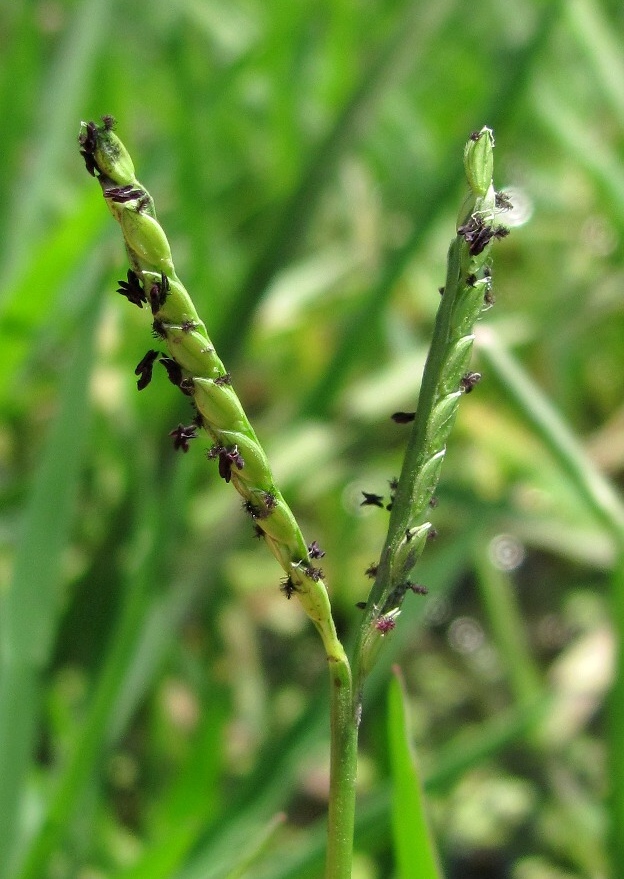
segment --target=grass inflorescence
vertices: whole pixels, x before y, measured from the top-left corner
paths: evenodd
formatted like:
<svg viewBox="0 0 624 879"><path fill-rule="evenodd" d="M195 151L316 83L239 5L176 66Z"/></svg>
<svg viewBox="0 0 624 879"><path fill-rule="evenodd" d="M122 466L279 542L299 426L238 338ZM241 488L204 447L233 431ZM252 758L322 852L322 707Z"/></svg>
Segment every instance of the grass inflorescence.
<svg viewBox="0 0 624 879"><path fill-rule="evenodd" d="M79 141L87 171L97 178L110 211L121 227L130 264L126 281L119 281L119 292L139 308L149 304L154 336L166 344L167 356L151 348L135 368L139 391L149 384L155 362L159 362L166 370L169 380L191 399L196 413L192 424L175 426L170 433L175 449L187 453L200 428L205 430L214 442L207 454L208 459L217 461L219 474L227 483L231 483L243 498L244 506L284 571L290 587L286 597L295 593L322 636L328 657L335 661L344 662L344 653L337 638L326 588L319 569L312 565L309 551L294 516L275 483L267 458L232 385L231 378L217 354L190 296L175 272L171 251L164 231L158 222L152 197L136 178L133 163L125 147L116 134L112 116L104 116L101 126L92 121L82 124Z"/></svg>
<svg viewBox="0 0 624 879"><path fill-rule="evenodd" d="M195 415L189 424L178 423L170 432L174 448L186 454L202 429L212 439L206 458L217 463L219 475L242 495L244 512L252 519L256 536L263 537L285 573L280 588L286 599L297 598L321 635L329 662L331 685L331 763L327 876L331 879L350 878L355 806L355 784L362 685L388 635L395 629L406 594L427 595L427 587L413 582L409 577L427 542L437 534L425 515L431 508L460 398L473 390L482 376L469 370L475 324L484 309L491 307L491 246L509 231L500 218L511 206L508 199L495 191L492 183L494 138L489 127L473 134L466 145L464 163L469 189L449 251L448 270L416 411L394 413L394 422L413 425L401 476L390 480L390 498L363 491L362 506L385 507L390 513L389 531L380 561L366 571L375 580L368 599L359 605L364 611L353 659L356 674L354 686L349 662L336 632L322 569L313 563L325 555L316 542L306 545L294 516L275 483L269 463L232 384L232 377L221 361L187 291L176 274L167 235L159 224L152 196L137 179L129 153L114 131L114 118L105 115L100 126L92 121L82 124L79 141L87 171L98 180L108 207L121 228L130 265L125 281L119 281L118 292L132 304L152 314L152 334L166 346L166 354L151 347L134 369L140 392L150 384L155 364L160 363L170 380L192 403Z"/></svg>

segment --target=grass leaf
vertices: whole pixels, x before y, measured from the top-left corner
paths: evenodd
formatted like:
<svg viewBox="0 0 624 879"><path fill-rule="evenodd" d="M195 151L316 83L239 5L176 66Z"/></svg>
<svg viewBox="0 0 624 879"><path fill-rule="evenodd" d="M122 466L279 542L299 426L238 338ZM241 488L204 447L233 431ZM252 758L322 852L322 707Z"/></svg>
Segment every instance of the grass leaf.
<svg viewBox="0 0 624 879"><path fill-rule="evenodd" d="M390 683L388 697L388 731L389 753L392 784L392 826L397 876L401 879L442 879L435 844L427 817L423 785L416 764L410 741L411 737L404 689L397 669Z"/></svg>

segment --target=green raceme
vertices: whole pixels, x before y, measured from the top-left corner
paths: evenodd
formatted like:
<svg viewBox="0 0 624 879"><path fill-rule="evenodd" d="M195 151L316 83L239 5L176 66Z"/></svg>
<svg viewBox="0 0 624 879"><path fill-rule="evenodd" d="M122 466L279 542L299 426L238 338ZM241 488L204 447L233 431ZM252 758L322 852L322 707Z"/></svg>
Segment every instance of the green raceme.
<svg viewBox="0 0 624 879"><path fill-rule="evenodd" d="M358 675L360 684L372 666L384 636L394 628L406 592L421 589L408 578L433 532L428 516L446 452L446 445L462 395L471 391L481 376L468 371L474 340L474 327L482 312L492 305L491 282L491 248L494 241L508 235L508 228L501 219L511 206L506 194L495 191L492 180L494 139L491 129L486 127L471 135L464 152L464 164L470 191L459 214L456 235L449 248L446 279L425 369L416 413L396 413L395 421L414 423L403 466L395 491L388 534L367 605L360 637Z"/></svg>
<svg viewBox="0 0 624 879"><path fill-rule="evenodd" d="M113 129L113 118L105 115L102 124L82 123L79 141L87 169L99 181L107 205L122 229L130 268L118 290L133 304L151 309L154 333L167 348L167 356L151 348L135 369L140 391L149 384L155 362L160 361L174 384L192 401L196 415L188 425L179 424L171 433L175 448L185 451L203 428L214 442L207 456L217 461L220 475L234 486L244 500L244 507L286 574L282 588L288 598L295 594L322 636L328 657L346 663L345 653L337 637L321 570L313 562L321 555L315 544L307 546L291 511L274 482L268 460L232 386L230 377L216 352L188 293L176 274L168 240L157 219L153 199L136 178L132 159ZM492 181L494 139L489 127L471 135L464 152L464 165L470 190L458 218L457 233L449 249L447 275L416 413L397 413L397 420L414 420L414 426L394 496L389 529L361 629L360 673L364 677L373 663L381 638L393 628L406 592L415 588L408 578L433 531L426 515L437 485L460 398L474 387L481 376L467 371L472 352L475 322L491 302L490 253L493 241L509 233L500 216L511 207L505 194L495 192Z"/></svg>
<svg viewBox="0 0 624 879"><path fill-rule="evenodd" d="M207 457L216 460L221 478L232 483L243 499L245 509L286 574L282 588L288 598L295 594L321 634L328 658L344 663L344 651L337 638L321 570L312 562L322 555L314 543L308 548L295 519L274 481L267 458L232 386L230 377L212 345L205 326L199 318L190 296L176 274L167 237L158 222L152 198L136 178L132 159L114 131L112 117L105 116L101 126L93 122L82 123L79 141L87 169L99 182L108 207L122 229L130 266L126 280L120 282L119 291L133 304L150 308L153 318L153 332L167 348L167 356L151 348L135 369L139 391L149 384L154 364L159 360L166 368L169 378L192 402L196 413L188 425L179 425L171 433L175 447L185 453L202 428L214 441Z"/></svg>

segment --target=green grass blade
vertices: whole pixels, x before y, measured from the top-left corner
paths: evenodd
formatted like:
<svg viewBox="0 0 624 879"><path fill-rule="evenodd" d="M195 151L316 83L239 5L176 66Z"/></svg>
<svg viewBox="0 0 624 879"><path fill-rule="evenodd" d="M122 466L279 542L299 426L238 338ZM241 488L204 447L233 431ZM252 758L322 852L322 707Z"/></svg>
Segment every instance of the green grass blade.
<svg viewBox="0 0 624 879"><path fill-rule="evenodd" d="M390 682L388 698L388 732L390 767L392 780L392 826L397 876L402 879L441 879L442 875L435 846L426 813L423 785L414 758L410 743L410 730L406 707L406 699L399 673L397 669Z"/></svg>
<svg viewBox="0 0 624 879"><path fill-rule="evenodd" d="M84 308L93 287L101 283L105 260L105 250L93 247L93 239L89 240L90 250L76 243L82 241L82 234L90 236L92 224L80 210L77 216L84 221L84 225L60 222L55 233L44 239L34 251L30 262L21 279L16 282L14 294L10 301L5 300L5 309L0 304L0 336L3 340L2 361L2 373L0 377L0 406L10 405L11 398L22 386L24 372L29 378L36 376L45 352L64 347L75 332L75 314Z"/></svg>
<svg viewBox="0 0 624 879"><path fill-rule="evenodd" d="M150 589L157 578L158 563L162 564L162 543L166 538L170 505L168 496L156 497L154 487L158 483L154 474L140 473L142 461L136 459L132 468L134 486L129 496L141 499L135 512L139 521L131 551L124 593L124 604L94 692L86 719L64 768L40 829L32 841L20 875L21 879L36 879L44 874L45 866L53 850L62 843L79 804L86 784L101 761L110 735L111 720L116 716L116 707L126 674L135 653L138 636L150 604Z"/></svg>
<svg viewBox="0 0 624 879"><path fill-rule="evenodd" d="M278 830L283 824L285 820L285 813L277 813L257 835L256 838L251 840L248 846L246 855L242 858L237 866L227 875L226 879L241 879L245 876L250 876L249 871L255 864L263 853L272 842Z"/></svg>
<svg viewBox="0 0 624 879"><path fill-rule="evenodd" d="M349 376L351 368L376 344L375 329L396 284L412 258L442 214L452 204L463 176L463 169L457 166L456 157L463 149L465 133L451 146L440 166L443 170L439 176L430 181L425 181L410 213L413 221L413 230L406 242L386 261L378 281L374 283L341 334L339 343L318 382L305 397L302 406L303 414L323 417L327 415ZM486 121L500 135L511 108L517 104L529 80L529 75L545 45L559 16L561 1L557 1L547 6L525 45L518 50L515 58L506 65L500 82L487 103L481 107L475 107L473 117L481 124Z"/></svg>
<svg viewBox="0 0 624 879"><path fill-rule="evenodd" d="M535 738L540 724L548 716L552 703L551 694L544 694L532 704L518 705L507 711L502 712L485 722L463 730L436 755L435 762L425 776L425 791L443 791L456 782L463 774L500 753L507 747L522 739Z"/></svg>
<svg viewBox="0 0 624 879"><path fill-rule="evenodd" d="M90 75L98 56L98 49L108 35L107 25L115 4L106 0L86 0L75 7L74 19L65 39L59 49L54 66L47 69L40 102L36 114L38 136L33 141L33 154L29 163L25 166L24 177L15 187L16 196L3 250L3 276L0 291L0 301L13 295L13 285L28 257L29 249L39 236L42 221L56 187L59 175L58 170L68 151L68 133L76 130L76 118L82 115L80 109L86 93Z"/></svg>
<svg viewBox="0 0 624 879"><path fill-rule="evenodd" d="M612 212L617 223L621 224L621 214L624 203L624 177L619 152L603 139L595 129L589 125L563 90L557 89L550 80L544 79L535 82L532 91L532 103L535 109L535 114L544 128L578 166L585 169L599 191L605 206Z"/></svg>
<svg viewBox="0 0 624 879"><path fill-rule="evenodd" d="M377 105L389 80L407 73L406 57L409 50L412 57L418 57L419 50L443 24L450 10L450 4L446 1L423 15L423 7L404 4L401 12L397 14L397 25L385 44L380 47L374 62L367 65L365 73L336 117L334 124L312 155L290 197L285 204L272 234L265 248L250 270L228 310L228 314L237 314L237 320L233 321L226 317L225 325L218 328L214 335L229 358L235 358L242 348L246 335L242 329L251 327L251 317L259 299L278 270L287 264L298 244L305 234L328 181L340 158L355 139L361 135L363 126L372 119Z"/></svg>
<svg viewBox="0 0 624 879"><path fill-rule="evenodd" d="M565 421L512 354L506 350L491 328L480 328L477 338L480 356L504 391L506 398L520 414L523 420L542 441L597 519L614 537L620 545L624 544L624 505L610 484L597 469L585 452Z"/></svg>
<svg viewBox="0 0 624 879"><path fill-rule="evenodd" d="M573 0L566 5L566 16L571 30L579 46L585 51L588 61L594 69L602 94L609 102L621 125L624 124L624 95L621 85L624 80L624 62L622 56L620 36L607 19L604 5L594 0Z"/></svg>
<svg viewBox="0 0 624 879"><path fill-rule="evenodd" d="M624 845L624 769L621 753L624 739L624 713L621 708L624 691L624 667L621 657L621 646L624 642L624 564L624 505L612 486L597 469L563 419L513 356L489 329L479 334L479 346L482 359L504 389L506 397L543 442L595 517L613 538L618 554L618 560L611 584L613 620L617 642L620 646L610 701L609 758L611 769L611 848L614 864L620 864Z"/></svg>
<svg viewBox="0 0 624 879"><path fill-rule="evenodd" d="M617 875L617 865L624 864L624 749L622 745L624 740L624 559L624 552L619 558L612 580L612 603L613 621L618 639L619 648L617 652L614 680L608 702L609 780L610 785L609 798L610 814L609 843L613 875Z"/></svg>
<svg viewBox="0 0 624 879"><path fill-rule="evenodd" d="M485 608L491 629L494 642L503 662L515 701L521 705L529 705L534 703L542 693L542 689L539 673L531 654L525 623L509 575L495 567L489 557L486 547L482 541L475 547L475 571L480 595Z"/></svg>
<svg viewBox="0 0 624 879"><path fill-rule="evenodd" d="M3 603L0 635L2 651L2 667L0 672L0 850L4 853L0 863L0 877L7 877L16 838L19 834L19 815L24 782L27 775L40 697L39 676L49 660L58 620L59 600L58 588L62 553L68 542L74 511L74 503L85 452L90 410L88 400L89 379L94 352L93 337L99 314L97 303L93 302L81 325L73 357L67 366L64 384L60 393L59 410L42 454L41 464L32 489L16 558L12 584Z"/></svg>

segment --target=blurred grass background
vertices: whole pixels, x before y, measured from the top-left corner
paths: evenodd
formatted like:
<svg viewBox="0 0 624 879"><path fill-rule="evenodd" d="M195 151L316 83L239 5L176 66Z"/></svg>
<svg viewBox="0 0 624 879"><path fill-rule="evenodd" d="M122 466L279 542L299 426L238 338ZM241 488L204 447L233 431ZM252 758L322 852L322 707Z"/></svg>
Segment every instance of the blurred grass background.
<svg viewBox="0 0 624 879"><path fill-rule="evenodd" d="M192 293L309 540L318 539L339 627L348 643L387 524L384 511L359 507L362 490L384 494L399 469L406 432L388 418L395 409L413 409L462 187L462 149L468 133L486 123L496 130L496 185L514 189L520 224L495 251L495 305L482 322L488 333L474 363L485 378L460 408L432 521L440 534L415 574L431 594L409 602L364 700L355 878L374 879L396 876L391 842L386 697L391 661L402 665L434 830L448 878L571 879L620 875L624 858L624 698L616 651L624 625L623 508L599 474L621 484L624 467L624 169L624 9L613 0L458 2L251 0L128 0L33 0L0 9L0 192L0 466L1 470L0 875L3 879L210 879L229 876L300 879L322 875L328 742L325 667L317 635L279 591L279 571L197 442L188 455L175 455L167 432L188 417L188 405L157 370L150 388L137 395L133 369L151 343L148 317L113 292L127 269L120 236L77 152L78 122L112 113L172 243L178 273Z"/></svg>

